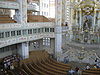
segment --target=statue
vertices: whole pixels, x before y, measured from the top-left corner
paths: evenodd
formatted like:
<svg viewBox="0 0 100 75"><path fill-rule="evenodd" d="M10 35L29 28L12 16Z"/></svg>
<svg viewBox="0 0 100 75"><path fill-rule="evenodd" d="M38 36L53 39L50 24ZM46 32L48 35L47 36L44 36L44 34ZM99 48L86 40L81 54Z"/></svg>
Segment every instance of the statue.
<svg viewBox="0 0 100 75"><path fill-rule="evenodd" d="M90 15L85 15L84 18L85 16L84 20L85 20L83 24L83 30L90 30L90 29L92 25L92 16Z"/></svg>

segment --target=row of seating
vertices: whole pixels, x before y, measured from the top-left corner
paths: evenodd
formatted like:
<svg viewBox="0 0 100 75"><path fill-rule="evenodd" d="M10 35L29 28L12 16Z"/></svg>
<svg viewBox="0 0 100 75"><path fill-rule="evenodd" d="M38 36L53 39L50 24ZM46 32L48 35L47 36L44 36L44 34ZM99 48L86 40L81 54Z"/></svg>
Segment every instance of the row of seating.
<svg viewBox="0 0 100 75"><path fill-rule="evenodd" d="M70 65L61 63L56 61L56 60L53 59L49 57L49 54L45 51L35 51L30 53L30 58L28 59L22 60L20 63L21 67L16 69L20 70L19 74L20 73L23 73L25 75L66 75L68 70L71 68ZM17 70L16 72L18 72Z"/></svg>
<svg viewBox="0 0 100 75"><path fill-rule="evenodd" d="M16 23L16 21L12 19L9 15L0 15L0 23Z"/></svg>
<svg viewBox="0 0 100 75"><path fill-rule="evenodd" d="M8 73L10 75L67 75L68 71L71 69L71 65L62 63L60 62L58 62L52 58L50 58L49 54L45 51L32 51L34 52L30 52L30 57L27 59L21 60L20 65L20 67L18 67L11 71L12 70L8 71ZM91 70L86 70L82 71L82 75L100 75L100 68L96 69L94 68L89 69Z"/></svg>
<svg viewBox="0 0 100 75"><path fill-rule="evenodd" d="M82 71L82 75L100 75L100 68L94 69L96 68L91 68L90 70L86 70Z"/></svg>
<svg viewBox="0 0 100 75"><path fill-rule="evenodd" d="M36 70L41 74L39 75L46 75L44 73L48 74L49 75L64 75L68 73L66 72L70 69L70 65L57 62L57 61L51 58L49 58L49 56L45 51L44 54L41 52L37 52L39 53L35 52L35 53L31 53L32 56L32 54L36 54L40 55L37 57L36 55L36 59L34 58L33 62L35 62L35 63L30 64L32 63L29 64L30 66L31 67L33 66L35 69ZM100 73L100 69L92 69L90 70L86 70L82 72L82 75L99 75ZM31 69L30 67L30 71ZM41 55L42 54L44 55ZM37 61L38 62L36 62L36 61ZM66 66L68 67L65 67ZM38 70L39 70L40 71L38 71Z"/></svg>
<svg viewBox="0 0 100 75"><path fill-rule="evenodd" d="M28 15L28 22L49 22L51 21L47 18L43 16L37 15ZM0 23L16 23L16 21L12 19L11 18L9 15L0 15Z"/></svg>
<svg viewBox="0 0 100 75"><path fill-rule="evenodd" d="M28 22L50 22L50 20L44 16L38 15L29 15L27 16L28 18Z"/></svg>

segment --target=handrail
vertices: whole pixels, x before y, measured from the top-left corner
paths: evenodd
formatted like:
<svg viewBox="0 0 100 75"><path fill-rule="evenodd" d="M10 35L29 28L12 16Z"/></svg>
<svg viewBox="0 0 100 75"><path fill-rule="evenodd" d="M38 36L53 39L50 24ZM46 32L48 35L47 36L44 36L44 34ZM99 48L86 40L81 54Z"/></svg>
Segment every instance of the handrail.
<svg viewBox="0 0 100 75"><path fill-rule="evenodd" d="M0 24L0 32L2 30L9 29L9 30L13 28L14 29L18 28L17 29L21 28L19 29L28 28L35 28L39 27L37 28L44 27L54 27L54 24L56 23L52 22L35 22L33 23L27 23L23 25L24 24L16 23L12 23Z"/></svg>
<svg viewBox="0 0 100 75"><path fill-rule="evenodd" d="M4 39L0 39L0 48L10 45L14 44L28 41L41 39L45 37L54 38L55 36L54 37L54 32L46 32L44 33L32 34L33 35L20 36L9 38Z"/></svg>
<svg viewBox="0 0 100 75"><path fill-rule="evenodd" d="M6 8L15 9L19 9L19 3L12 1L0 1L0 7L2 8Z"/></svg>

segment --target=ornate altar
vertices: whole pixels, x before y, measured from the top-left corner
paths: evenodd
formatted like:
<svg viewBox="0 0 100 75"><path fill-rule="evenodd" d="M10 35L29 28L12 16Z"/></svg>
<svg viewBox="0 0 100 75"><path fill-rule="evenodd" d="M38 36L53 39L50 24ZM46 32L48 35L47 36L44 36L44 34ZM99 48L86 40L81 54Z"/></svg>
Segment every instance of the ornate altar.
<svg viewBox="0 0 100 75"><path fill-rule="evenodd" d="M73 35L73 39L72 40L76 42L85 43L93 44L94 43L100 43L100 30L99 32L100 28L100 18L99 20L100 16L100 4L99 6L100 3L96 2L93 0L83 0L83 1L77 4L75 4L73 9L75 10L74 13L74 17L75 15L77 16L75 17L74 18L75 22L74 24L76 24L72 26Z"/></svg>

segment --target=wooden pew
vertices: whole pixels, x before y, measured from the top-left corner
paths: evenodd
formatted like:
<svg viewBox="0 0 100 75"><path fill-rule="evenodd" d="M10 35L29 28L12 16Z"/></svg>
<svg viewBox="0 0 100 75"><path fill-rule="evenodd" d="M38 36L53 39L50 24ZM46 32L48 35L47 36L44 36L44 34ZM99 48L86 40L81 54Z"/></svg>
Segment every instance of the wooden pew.
<svg viewBox="0 0 100 75"><path fill-rule="evenodd" d="M12 20L10 21L0 21L0 23L14 23L16 22Z"/></svg>
<svg viewBox="0 0 100 75"><path fill-rule="evenodd" d="M34 65L36 65L40 70L48 75L54 75L54 73L51 73L53 72L46 70L48 69L44 69L44 68L40 66L40 62L39 64L34 63Z"/></svg>
<svg viewBox="0 0 100 75"><path fill-rule="evenodd" d="M48 75L46 73L42 72L40 68L39 69L36 65L30 64L32 66L30 67L34 69L41 75Z"/></svg>
<svg viewBox="0 0 100 75"><path fill-rule="evenodd" d="M16 75L11 71L9 70L7 71L9 75Z"/></svg>
<svg viewBox="0 0 100 75"><path fill-rule="evenodd" d="M86 70L82 72L89 73L96 74L100 74L100 71L96 71L90 70Z"/></svg>
<svg viewBox="0 0 100 75"><path fill-rule="evenodd" d="M71 70L70 69L69 65L68 68L66 65L66 68L58 65L59 64L55 64L50 61L49 58L48 58L46 62L47 62L52 65L55 66L63 71Z"/></svg>
<svg viewBox="0 0 100 75"><path fill-rule="evenodd" d="M56 75L66 75L67 73L66 74L62 74L58 72L58 70L52 68L42 63L40 64L42 68L43 67L44 69L48 69L47 70L52 72Z"/></svg>
<svg viewBox="0 0 100 75"><path fill-rule="evenodd" d="M15 69L18 69L22 74L27 75L29 74L23 69L18 67Z"/></svg>
<svg viewBox="0 0 100 75"><path fill-rule="evenodd" d="M50 61L56 64L60 65L64 67L69 66L70 68L70 65L69 64L65 64L60 62L58 62L55 60L51 58L50 57Z"/></svg>
<svg viewBox="0 0 100 75"><path fill-rule="evenodd" d="M36 68L31 65L33 64L29 64L30 69L36 72L37 74L35 75L39 75L42 74L43 75L41 72L41 71Z"/></svg>
<svg viewBox="0 0 100 75"><path fill-rule="evenodd" d="M48 58L46 60L45 56L43 59L42 57L42 62L46 62L44 63L51 67L56 69L57 70L63 71L63 72L68 70L68 68L66 69L59 67L58 67L54 65L52 65L52 62L51 64L48 60L47 62Z"/></svg>
<svg viewBox="0 0 100 75"><path fill-rule="evenodd" d="M35 75L27 66L27 65L23 63L22 66L23 69L30 75Z"/></svg>
<svg viewBox="0 0 100 75"><path fill-rule="evenodd" d="M86 73L84 72L83 71L82 75L98 75L96 74Z"/></svg>
<svg viewBox="0 0 100 75"><path fill-rule="evenodd" d="M47 66L53 70L55 70L57 73L62 74L66 74L68 72L64 72L54 67L53 67L45 62L43 62L41 63Z"/></svg>
<svg viewBox="0 0 100 75"><path fill-rule="evenodd" d="M50 60L48 57L47 62L48 62L53 65L64 69L70 69L71 68L69 64L69 66L64 66L64 67L51 61Z"/></svg>

